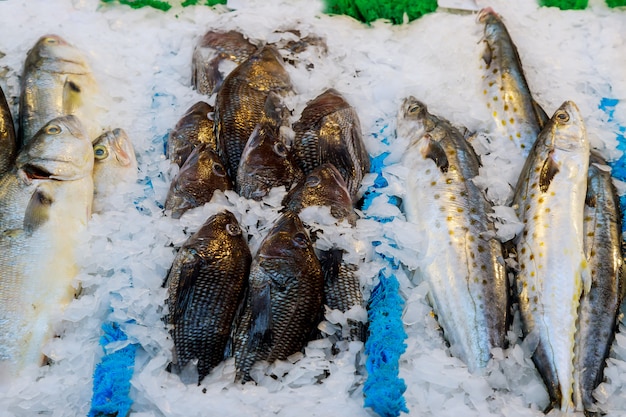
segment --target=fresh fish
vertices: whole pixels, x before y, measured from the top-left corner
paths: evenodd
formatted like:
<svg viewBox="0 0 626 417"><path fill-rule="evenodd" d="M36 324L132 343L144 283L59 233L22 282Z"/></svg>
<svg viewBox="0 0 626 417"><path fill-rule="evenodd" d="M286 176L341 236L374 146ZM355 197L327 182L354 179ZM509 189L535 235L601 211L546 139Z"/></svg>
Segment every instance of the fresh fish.
<svg viewBox="0 0 626 417"><path fill-rule="evenodd" d="M507 327L508 289L501 244L495 237L495 228L490 216L493 209L473 180L479 173L479 160L472 147L448 121L430 114L425 105L412 97L404 100L398 122L398 135L409 139L410 143L402 162L410 171L407 181L404 209L408 221L417 225L428 237L428 245L424 254L424 263L415 273L429 284L431 303L453 354L465 362L471 372L486 366L490 358L490 349L504 346Z"/></svg>
<svg viewBox="0 0 626 417"><path fill-rule="evenodd" d="M40 128L54 118L65 115L76 115L84 124L87 133L92 139L98 136L98 128L93 122L96 109L95 101L97 85L90 69L81 51L71 45L62 38L55 35L47 35L40 38L27 55L21 81L21 91L19 117L19 141L22 146L27 143Z"/></svg>
<svg viewBox="0 0 626 417"><path fill-rule="evenodd" d="M533 98L524 75L517 49L500 17L490 7L480 10L478 17L479 22L484 24L484 48L481 67L484 71L483 80L484 88L483 93L486 99L487 106L495 121L496 131L499 137L506 138L514 142L523 157L527 156L541 129L548 119L545 112Z"/></svg>
<svg viewBox="0 0 626 417"><path fill-rule="evenodd" d="M514 206L517 216L524 224L524 229L515 239L519 268L516 280L516 286L525 338L530 340L531 345L537 344L532 358L546 385L553 406L564 411L582 410L582 406L574 395L574 389L581 384L574 368L576 336L580 299L583 288L589 292L591 282L590 273L584 250L583 224L589 157L589 144L582 118L574 102L566 101L554 114L539 135L524 166L515 191Z"/></svg>
<svg viewBox="0 0 626 417"><path fill-rule="evenodd" d="M595 401L592 392L603 380L603 372L617 328L619 309L626 287L621 234L621 213L619 201L607 164L600 156L592 154L587 179L587 190L585 204L583 229L585 253L588 261L592 280L590 291L582 295L579 318L578 349L575 356L577 360L576 370L579 374L581 400L585 410L594 410Z"/></svg>
<svg viewBox="0 0 626 417"><path fill-rule="evenodd" d="M271 92L283 94L291 89L290 77L283 66L282 59L276 49L270 46L265 46L241 64L227 76L217 94L216 101L215 129L218 146L219 154L226 166L230 177L236 179L240 159L244 148L254 129L263 117L267 99Z"/></svg>
<svg viewBox="0 0 626 417"><path fill-rule="evenodd" d="M206 143L210 150L217 151L217 147L214 129L214 122L208 115L214 111L214 108L206 102L200 101L190 107L178 122L173 131L171 131L168 137L167 148L167 156L171 162L177 164L180 168L195 147L202 143Z"/></svg>
<svg viewBox="0 0 626 417"><path fill-rule="evenodd" d="M171 183L165 204L165 210L171 210L173 218L179 218L188 210L202 205L210 201L215 190L225 191L234 189L232 183L226 172L225 168L217 154L208 148L208 144L201 144L193 150Z"/></svg>
<svg viewBox="0 0 626 417"><path fill-rule="evenodd" d="M126 183L136 180L137 176L137 162L133 146L125 131L119 127L110 131L107 131L97 138L93 144L94 160L93 181L94 179L94 212L99 212L106 206L105 202L112 195L117 192L120 185Z"/></svg>
<svg viewBox="0 0 626 417"><path fill-rule="evenodd" d="M209 96L217 91L220 87L225 77L236 65L240 64L247 59L257 50L257 47L244 38L243 34L235 31L219 32L210 30L206 33L195 47L192 58L192 84L198 92Z"/></svg>
<svg viewBox="0 0 626 417"><path fill-rule="evenodd" d="M174 341L175 351L173 367L176 371L180 371L187 366L190 361L197 359L198 383L218 364L224 359L233 321L237 310L243 298L251 261L251 256L246 240L236 219L232 213L225 211L210 217L197 232L186 241L177 254L167 278L169 311L168 322L173 326L171 332Z"/></svg>
<svg viewBox="0 0 626 417"><path fill-rule="evenodd" d="M94 158L92 144L77 118L73 116L65 116L52 120L41 129L18 155L15 168L0 178L0 365L8 378L30 365L41 365L43 358L42 347L52 335L53 322L73 297L75 289L72 284L77 272L75 253L79 235L84 229L90 216L93 193L92 171Z"/></svg>
<svg viewBox="0 0 626 417"><path fill-rule="evenodd" d="M335 89L329 89L308 103L302 113L300 119L292 126L295 133L294 146L295 155L302 170L307 175L316 167L327 162L332 163L342 175L354 200L360 187L363 176L369 172L369 157L363 142L359 118L355 111L343 97Z"/></svg>
<svg viewBox="0 0 626 417"><path fill-rule="evenodd" d="M0 87L0 176L8 171L9 171L15 162L17 150L17 142L12 115L3 91Z"/></svg>
<svg viewBox="0 0 626 417"><path fill-rule="evenodd" d="M257 361L273 362L277 360L283 360L302 349L315 329L321 316L322 308L323 277L320 265L315 255L312 244L298 216L290 211L280 217L262 242L256 255L253 259L249 279L249 292L248 299L236 328L234 340L234 354L238 380L251 381L250 370Z"/></svg>

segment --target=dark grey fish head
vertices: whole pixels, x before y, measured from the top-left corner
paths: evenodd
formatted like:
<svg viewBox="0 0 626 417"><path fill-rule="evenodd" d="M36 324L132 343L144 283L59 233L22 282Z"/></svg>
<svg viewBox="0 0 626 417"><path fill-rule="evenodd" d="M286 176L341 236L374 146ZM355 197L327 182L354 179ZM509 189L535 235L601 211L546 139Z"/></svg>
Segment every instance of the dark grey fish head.
<svg viewBox="0 0 626 417"><path fill-rule="evenodd" d="M236 183L239 194L244 197L259 200L275 187L284 186L288 189L303 176L296 164L291 152L282 141L277 127L264 123L256 126L249 139L242 153L237 173Z"/></svg>
<svg viewBox="0 0 626 417"><path fill-rule="evenodd" d="M282 62L283 60L280 54L276 48L270 45L266 45L257 52L251 55L249 59L240 65L243 73L238 76L245 75L248 86L258 91L286 91L292 88L291 80Z"/></svg>
<svg viewBox="0 0 626 417"><path fill-rule="evenodd" d="M227 248L238 249L247 248L246 240L242 230L234 214L229 211L225 210L214 215L209 218L194 235L193 234L183 246L185 248L193 247L196 248L198 255L202 257L205 256L205 250L209 250L213 251L219 248Z"/></svg>
<svg viewBox="0 0 626 417"><path fill-rule="evenodd" d="M233 189L232 183L221 160L217 154L208 148L207 144L200 144L189 156L172 182L165 203L165 209L172 212L172 218L180 218L184 212L210 201L215 190L225 191Z"/></svg>
<svg viewBox="0 0 626 417"><path fill-rule="evenodd" d="M303 110L300 118L298 122L294 124L294 130L299 131L313 129L315 129L320 122L322 118L330 114L346 108L351 107L345 99L337 90L330 88L325 91L312 100L308 102L306 106Z"/></svg>
<svg viewBox="0 0 626 417"><path fill-rule="evenodd" d="M278 219L261 244L257 256L261 262L268 260L293 260L289 263L299 264L299 262L308 258L312 255L314 255L312 243L306 231L302 222L296 214L292 212L286 212ZM301 263L298 267L302 267Z"/></svg>
<svg viewBox="0 0 626 417"><path fill-rule="evenodd" d="M334 165L327 163L316 168L301 182L285 196L284 204L287 209L299 212L306 207L315 206L330 206L331 215L339 220L347 219L350 223L354 225L356 221L356 215L353 209L352 199L348 189L346 183L341 174Z"/></svg>
<svg viewBox="0 0 626 417"><path fill-rule="evenodd" d="M214 112L214 108L206 102L200 101L191 106L185 113L177 123L174 129L170 133L168 138L167 155L171 162L181 166L195 147L202 143L206 143L212 151L217 151L217 144L214 131L214 124L209 115Z"/></svg>

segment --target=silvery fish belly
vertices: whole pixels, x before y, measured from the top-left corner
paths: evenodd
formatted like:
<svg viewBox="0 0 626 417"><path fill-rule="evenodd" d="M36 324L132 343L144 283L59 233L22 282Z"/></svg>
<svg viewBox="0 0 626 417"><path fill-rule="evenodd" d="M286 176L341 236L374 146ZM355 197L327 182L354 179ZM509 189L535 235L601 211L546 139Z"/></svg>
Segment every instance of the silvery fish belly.
<svg viewBox="0 0 626 417"><path fill-rule="evenodd" d="M484 72L483 79L484 88L483 92L487 105L495 123L496 132L499 137L514 142L523 157L527 156L538 134L548 118L543 110L533 99L524 74L517 49L501 19L491 8L481 10L478 18L480 22L484 24L484 48L482 56L481 68Z"/></svg>
<svg viewBox="0 0 626 417"><path fill-rule="evenodd" d="M429 295L436 315L453 354L465 362L471 372L486 366L490 358L490 349L504 346L507 324L507 311L508 307L507 286L501 244L495 237L495 228L489 217L491 206L472 180L478 173L479 161L471 146L449 122L429 114L424 104L411 97L404 101L398 121L398 135L410 139L410 144L404 156L403 165L409 169L404 206L407 220L417 225L429 237L423 264L415 273L429 283Z"/></svg>
<svg viewBox="0 0 626 417"><path fill-rule="evenodd" d="M576 105L568 100L557 110L541 132L527 160L515 190L514 205L518 218L525 224L522 233L515 238L519 267L516 284L525 337L538 344L532 358L547 387L553 406L567 412L581 407L580 401L575 401L574 390L580 383L574 369L574 360L579 303L584 284L588 292L591 280L583 246L583 215L587 183L587 173L589 158L589 144L582 118Z"/></svg>
<svg viewBox="0 0 626 417"><path fill-rule="evenodd" d="M617 328L619 309L625 288L621 230L621 215L619 199L611 178L611 172L606 162L596 155L592 155L588 172L583 228L585 252L587 256L592 280L590 290L582 295L581 300L576 370L580 376L580 393L585 410L594 410L593 390L602 382L605 365Z"/></svg>
<svg viewBox="0 0 626 417"><path fill-rule="evenodd" d="M97 86L90 69L82 53L59 36L53 35L47 35L40 38L29 52L25 61L21 82L20 112L19 119L19 138L22 145L28 142L39 129L52 119L64 115L77 115L85 125L85 129L92 140L99 134L99 129L92 121L96 113L95 95L97 91Z"/></svg>
<svg viewBox="0 0 626 417"><path fill-rule="evenodd" d="M1 375L9 378L28 366L41 364L43 358L42 347L51 335L53 322L59 319L63 309L73 298L75 289L72 283L76 275L75 253L78 235L84 230L90 215L93 196L93 147L74 115L53 120L42 128L19 154L15 168L0 178L0 361Z"/></svg>

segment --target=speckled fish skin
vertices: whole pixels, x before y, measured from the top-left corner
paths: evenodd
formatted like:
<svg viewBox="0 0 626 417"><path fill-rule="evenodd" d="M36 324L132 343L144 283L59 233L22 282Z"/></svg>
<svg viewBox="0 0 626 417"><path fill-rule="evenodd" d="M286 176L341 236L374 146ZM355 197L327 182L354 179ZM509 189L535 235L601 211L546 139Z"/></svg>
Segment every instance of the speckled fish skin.
<svg viewBox="0 0 626 417"><path fill-rule="evenodd" d="M77 274L76 251L78 236L85 228L90 215L93 196L93 148L80 123L73 115L52 120L39 131L17 157L16 167L0 178L0 361L6 377L12 377L29 365L41 365L43 358L42 347L52 335L53 320L58 319L63 309L73 298L75 289L72 283Z"/></svg>
<svg viewBox="0 0 626 417"><path fill-rule="evenodd" d="M19 119L19 142L22 146L27 143L40 128L54 118L66 115L75 115L79 117L85 128L88 135L93 139L98 136L99 128L92 124L95 108L93 100L97 91L97 84L82 52L57 35L47 35L40 38L27 55L21 81L21 89Z"/></svg>
<svg viewBox="0 0 626 417"><path fill-rule="evenodd" d="M623 292L626 287L621 234L621 213L618 195L611 178L611 173L606 162L598 155L592 154L587 179L587 190L585 203L583 228L584 232L584 246L589 265L592 280L590 291L582 295L579 319L579 349L576 353L577 362L576 369L580 374L580 390L581 400L585 410L593 410L595 401L592 392L602 381L607 359L617 328L619 308L623 298Z"/></svg>
<svg viewBox="0 0 626 417"><path fill-rule="evenodd" d="M564 411L582 410L582 405L573 399L574 387L579 385L578 376L574 371L574 350L580 300L584 285L588 291L591 280L583 244L583 222L589 158L589 144L584 124L578 108L573 102L566 101L554 114L539 135L526 162L515 191L514 206L517 216L524 224L524 230L515 238L519 267L516 279L516 286L525 337L538 343L533 360L547 387L553 406Z"/></svg>
<svg viewBox="0 0 626 417"><path fill-rule="evenodd" d="M293 146L297 160L306 176L316 167L327 162L332 163L341 173L354 201L364 175L369 172L370 165L368 153L363 142L360 123L357 113L336 89L329 89L308 103L302 113L300 119L293 126L295 137Z"/></svg>
<svg viewBox="0 0 626 417"><path fill-rule="evenodd" d="M410 171L407 181L404 209L408 221L417 225L428 237L428 245L424 258L424 263L415 273L429 283L429 296L445 337L450 344L452 353L466 363L471 373L485 367L490 359L490 350L495 347L504 347L507 328L508 290L501 244L495 237L495 228L489 217L493 208L472 180L479 172L479 160L470 144L448 121L428 113L426 106L411 96L403 101L397 125L398 135L409 139L410 143L402 162Z"/></svg>
<svg viewBox="0 0 626 417"><path fill-rule="evenodd" d="M201 101L191 106L185 113L177 123L175 127L169 134L168 138L166 156L174 163L181 167L189 156L195 147L202 143L206 143L210 150L217 152L217 144L215 136L213 120L209 118L209 114L214 112L214 107L205 102Z"/></svg>
<svg viewBox="0 0 626 417"><path fill-rule="evenodd" d="M173 368L178 371L185 367L191 360L197 359L199 382L217 365L224 359L233 321L237 310L243 298L251 261L251 255L245 238L234 215L227 210L212 216L186 241L177 254L167 278L169 311L168 322L173 325L171 332L175 347L175 357Z"/></svg>
<svg viewBox="0 0 626 417"><path fill-rule="evenodd" d="M237 373L236 378L244 382L252 379L250 373L252 366L258 361L272 362L285 359L289 356L302 350L321 318L322 306L323 278L319 262L315 255L312 244L298 216L291 212L287 212L278 219L261 244L252 264L249 279L249 292L248 299L236 329L234 340L234 354Z"/></svg>
<svg viewBox="0 0 626 417"><path fill-rule="evenodd" d="M193 151L172 181L165 203L165 211L171 211L172 218L179 218L188 210L202 205L210 201L216 190L224 191L233 189L233 185L219 156L205 144L196 147Z"/></svg>
<svg viewBox="0 0 626 417"><path fill-rule="evenodd" d="M12 115L3 90L0 87L0 176L8 171L9 171L15 162L17 151L17 142Z"/></svg>
<svg viewBox="0 0 626 417"><path fill-rule="evenodd" d="M523 156L527 156L543 125L547 122L548 118L544 111L533 99L525 77L517 49L500 17L490 7L480 11L478 21L484 24L484 51L481 58L481 68L484 72L483 79L484 88L483 93L490 112L494 119L498 136L514 142Z"/></svg>
<svg viewBox="0 0 626 417"><path fill-rule="evenodd" d="M105 201L116 192L121 184L130 182L136 180L137 176L137 162L132 142L124 130L120 128L116 128L105 132L96 139L93 144L94 158L94 168L93 172L94 186L94 212L100 212L105 205Z"/></svg>
<svg viewBox="0 0 626 417"><path fill-rule="evenodd" d="M215 128L219 154L223 161L231 178L236 179L240 159L244 148L254 129L263 117L267 98L271 92L285 94L291 90L291 80L282 63L282 58L276 49L270 46L266 46L252 55L227 76L216 97Z"/></svg>
<svg viewBox="0 0 626 417"><path fill-rule="evenodd" d="M233 68L247 59L257 50L257 47L247 40L240 32L234 31L221 32L215 31L208 31L200 40L194 49L192 60L192 85L198 92L209 96L217 91L223 82L224 78L228 73L224 74L225 67L224 62L231 61Z"/></svg>

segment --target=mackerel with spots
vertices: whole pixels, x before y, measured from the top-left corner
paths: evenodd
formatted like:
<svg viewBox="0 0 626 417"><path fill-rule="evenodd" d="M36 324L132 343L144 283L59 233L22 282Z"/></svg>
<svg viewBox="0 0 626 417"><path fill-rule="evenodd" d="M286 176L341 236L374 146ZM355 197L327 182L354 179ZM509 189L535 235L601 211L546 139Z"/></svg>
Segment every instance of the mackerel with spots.
<svg viewBox="0 0 626 417"><path fill-rule="evenodd" d="M500 17L490 8L484 8L478 15L479 22L484 24L484 48L481 58L481 68L484 72L483 79L484 88L483 93L485 97L487 106L495 122L495 134L504 140L513 141L523 157L527 156L541 129L548 119L546 114L533 98L524 73L517 49Z"/></svg>
<svg viewBox="0 0 626 417"><path fill-rule="evenodd" d="M546 385L553 407L566 411L582 410L579 396L573 394L580 383L580 377L575 371L575 350L580 300L584 287L586 292L590 290L591 278L584 250L583 223L590 149L585 127L578 108L572 101L566 101L554 114L539 135L526 161L514 194L514 207L517 215L524 225L524 229L515 239L519 268L516 279L516 287L525 338L534 346L533 360Z"/></svg>
<svg viewBox="0 0 626 417"><path fill-rule="evenodd" d="M404 201L404 210L408 221L415 224L429 238L423 263L415 272L417 278L426 281L429 286L429 297L452 354L465 362L471 372L484 368L490 360L492 347L504 347L507 328L508 292L501 244L495 237L495 228L490 216L493 208L472 180L479 173L479 160L470 143L447 121L429 113L425 105L412 96L403 101L397 125L398 136L408 139L410 143L402 162L409 170Z"/></svg>
<svg viewBox="0 0 626 417"><path fill-rule="evenodd" d="M594 410L595 399L592 394L594 390L603 380L603 373L612 343L617 329L619 309L626 287L626 278L623 259L621 216L619 198L611 177L611 172L605 160L599 155L592 153L587 179L587 188L584 213L584 246L589 265L592 280L590 290L582 295L581 300L578 343L576 371L580 374L580 393L584 410Z"/></svg>

